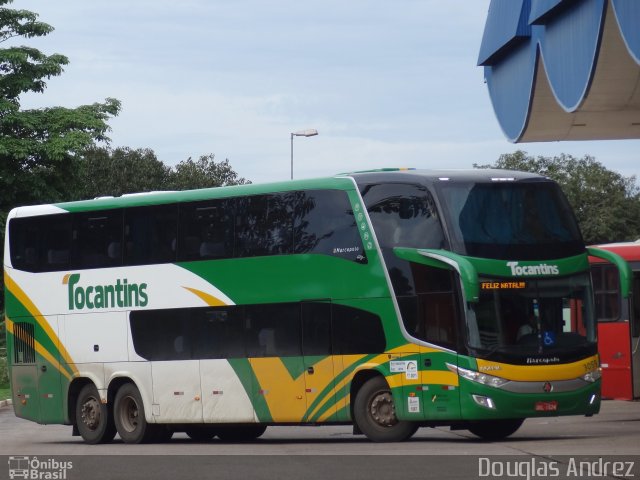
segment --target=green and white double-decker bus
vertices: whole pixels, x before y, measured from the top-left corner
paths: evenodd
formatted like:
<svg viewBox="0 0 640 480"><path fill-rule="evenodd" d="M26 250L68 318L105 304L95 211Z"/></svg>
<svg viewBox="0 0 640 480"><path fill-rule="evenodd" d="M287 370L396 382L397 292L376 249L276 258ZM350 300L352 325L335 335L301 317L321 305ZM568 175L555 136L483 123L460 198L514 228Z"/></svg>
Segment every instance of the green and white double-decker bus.
<svg viewBox="0 0 640 480"><path fill-rule="evenodd" d="M600 377L588 255L573 215L557 184L532 174L490 170L458 171L385 170L341 175L331 178L186 191L140 194L67 203L16 208L9 213L4 258L8 353L14 409L17 416L46 424L68 424L89 443L110 442L117 433L127 443L167 440L175 432L185 432L194 439L254 439L272 425L350 424L373 441L399 441L409 438L420 426L452 426L494 440L515 433L526 417L597 414L600 406Z"/></svg>

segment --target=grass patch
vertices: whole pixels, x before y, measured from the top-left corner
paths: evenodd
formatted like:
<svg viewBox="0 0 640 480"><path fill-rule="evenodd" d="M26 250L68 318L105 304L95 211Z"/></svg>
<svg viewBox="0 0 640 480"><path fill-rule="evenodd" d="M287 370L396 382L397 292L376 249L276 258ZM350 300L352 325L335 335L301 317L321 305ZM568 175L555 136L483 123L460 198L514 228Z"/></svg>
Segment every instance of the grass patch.
<svg viewBox="0 0 640 480"><path fill-rule="evenodd" d="M3 400L10 399L11 397L11 392L8 385L4 385L0 386L0 401Z"/></svg>

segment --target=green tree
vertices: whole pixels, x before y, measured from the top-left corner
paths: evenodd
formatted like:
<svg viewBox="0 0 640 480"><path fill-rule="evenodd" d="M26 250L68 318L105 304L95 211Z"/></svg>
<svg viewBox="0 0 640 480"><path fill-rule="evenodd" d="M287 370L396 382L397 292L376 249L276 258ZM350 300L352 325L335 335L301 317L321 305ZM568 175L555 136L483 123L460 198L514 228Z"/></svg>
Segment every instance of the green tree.
<svg viewBox="0 0 640 480"><path fill-rule="evenodd" d="M564 154L555 157L529 156L525 151L517 151L510 154L502 154L494 164L482 165L473 164L475 168L495 168L533 172L549 177L560 184L574 210L586 243L593 244L640 239L640 189L637 184L635 176L626 177L616 172L609 170L589 155L579 158Z"/></svg>
<svg viewBox="0 0 640 480"><path fill-rule="evenodd" d="M61 74L69 59L59 54L47 55L34 48L13 45L0 49L0 227L3 232L7 212L12 206L65 200L73 197L80 153L96 142L108 141L106 134L110 130L106 120L119 113L120 103L110 97L103 103L96 103L75 108L54 107L37 109L21 109L20 96L28 92L42 92L46 86L46 80ZM28 38L45 36L53 30L51 26L38 20L38 15L30 11L10 9L5 6L13 0L0 0L0 44L18 37Z"/></svg>
<svg viewBox="0 0 640 480"><path fill-rule="evenodd" d="M38 14L25 10L18 10L5 7L13 0L0 0L0 44L9 46L0 49L0 245L4 244L5 223L8 212L14 206L58 201L72 198L75 189L80 153L96 142L108 141L108 118L119 114L120 102L109 97L104 103L96 103L75 108L54 107L37 109L21 109L20 98L22 94L44 92L46 81L61 74L69 59L59 54L47 55L34 48L14 45L14 38L29 38L45 36L53 31L53 27L38 20ZM0 305L4 299L0 293Z"/></svg>
<svg viewBox="0 0 640 480"><path fill-rule="evenodd" d="M128 193L154 191L167 189L171 169L158 159L152 149L133 149L126 147L120 147L115 149L94 147L85 152L81 161L80 184L77 195L82 198L93 198L103 196L118 196Z"/></svg>
<svg viewBox="0 0 640 480"><path fill-rule="evenodd" d="M174 168L170 177L169 185L171 189L178 190L182 190L237 185L252 183L243 178L238 176L231 166L228 159L221 162L215 162L215 154L200 156L198 160L194 161L191 157L186 160L179 162Z"/></svg>

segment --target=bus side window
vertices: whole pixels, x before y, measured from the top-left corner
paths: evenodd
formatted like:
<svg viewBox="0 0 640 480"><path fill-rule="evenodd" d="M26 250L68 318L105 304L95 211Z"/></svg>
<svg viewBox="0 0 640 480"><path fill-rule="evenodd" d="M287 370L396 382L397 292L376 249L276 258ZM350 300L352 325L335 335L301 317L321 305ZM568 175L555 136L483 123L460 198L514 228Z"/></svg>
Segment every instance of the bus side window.
<svg viewBox="0 0 640 480"><path fill-rule="evenodd" d="M38 241L40 237L40 229L41 222L39 217L28 217L26 218L14 218L10 220L9 227L10 248L11 260L12 266L19 270L31 272L35 272L39 270L38 245Z"/></svg>
<svg viewBox="0 0 640 480"><path fill-rule="evenodd" d="M68 269L69 265L71 246L71 226L72 216L67 214L30 217L12 219L9 224L10 236L11 261L14 268L25 271L34 272L60 271Z"/></svg>
<svg viewBox="0 0 640 480"><path fill-rule="evenodd" d="M245 307L245 319L247 342L247 357L274 357L301 356L300 308L298 303L280 303L276 304L253 305Z"/></svg>
<svg viewBox="0 0 640 480"><path fill-rule="evenodd" d="M73 234L72 240L73 244L73 253L71 263L72 268L86 269L118 266L122 265L122 242L123 234L122 210L107 210L95 212L79 213L74 215Z"/></svg>
<svg viewBox="0 0 640 480"><path fill-rule="evenodd" d="M236 216L235 257L249 257L271 255L288 254L292 253L292 219L295 200L295 193L281 193L277 194L248 196L238 200L238 207Z"/></svg>
<svg viewBox="0 0 640 480"><path fill-rule="evenodd" d="M177 213L177 205L163 205L159 206L130 208L125 210L124 265L140 265L162 263L167 263L175 261L176 255Z"/></svg>
<svg viewBox="0 0 640 480"><path fill-rule="evenodd" d="M411 262L413 281L417 295L411 296L399 296L398 301L405 329L411 335L424 341L449 348L455 348L457 343L457 323L458 319L457 292L454 283L454 275L451 271L427 266Z"/></svg>
<svg viewBox="0 0 640 480"><path fill-rule="evenodd" d="M389 249L397 246L417 248L442 248L445 244L445 238L433 197L425 186L414 184L390 183L369 185L362 189L362 194L380 245L383 249Z"/></svg>
<svg viewBox="0 0 640 480"><path fill-rule="evenodd" d="M366 259L360 235L347 193L339 190L313 190L300 192L294 215L294 254L310 253L330 255L366 264Z"/></svg>
<svg viewBox="0 0 640 480"><path fill-rule="evenodd" d="M306 356L320 356L331 355L332 351L331 340L331 304L328 302L303 302L301 305L302 319L302 353Z"/></svg>
<svg viewBox="0 0 640 480"><path fill-rule="evenodd" d="M188 261L210 259L221 259L233 257L234 249L233 243L234 231L234 221L235 199L221 199L201 202L193 202L180 205L180 216L179 237L177 249L178 261Z"/></svg>
<svg viewBox="0 0 640 480"><path fill-rule="evenodd" d="M351 354L380 353L384 352L386 345L386 341L382 324L379 316L361 309L342 305L332 304L332 325L333 345L334 353L346 355Z"/></svg>
<svg viewBox="0 0 640 480"><path fill-rule="evenodd" d="M602 322L615 321L620 318L620 289L619 285L618 272L615 266L608 264L592 265L592 276L593 282L597 321Z"/></svg>
<svg viewBox="0 0 640 480"><path fill-rule="evenodd" d="M168 309L166 310L149 310L131 311L130 316L131 333L134 349L139 356L148 360L186 360L192 357L191 347L192 339L190 320L191 312L187 309Z"/></svg>

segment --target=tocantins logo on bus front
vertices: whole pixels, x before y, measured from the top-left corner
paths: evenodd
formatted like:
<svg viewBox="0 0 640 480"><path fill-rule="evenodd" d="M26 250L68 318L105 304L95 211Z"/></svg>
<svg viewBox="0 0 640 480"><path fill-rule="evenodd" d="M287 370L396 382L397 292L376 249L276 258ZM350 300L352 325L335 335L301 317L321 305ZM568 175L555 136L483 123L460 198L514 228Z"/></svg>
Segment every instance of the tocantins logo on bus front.
<svg viewBox="0 0 640 480"><path fill-rule="evenodd" d="M148 296L146 291L147 283L135 284L137 283L129 283L127 279L117 279L115 284L83 286L79 286L81 275L77 274L66 274L63 278L62 283L68 286L68 300L69 310L81 310L85 308L91 309L114 308L143 307L147 306L148 302Z"/></svg>
<svg viewBox="0 0 640 480"><path fill-rule="evenodd" d="M560 268L556 265L541 264L537 265L530 265L520 266L518 261L511 261L507 262L507 266L511 268L511 274L514 276L523 276L546 275L560 275Z"/></svg>

